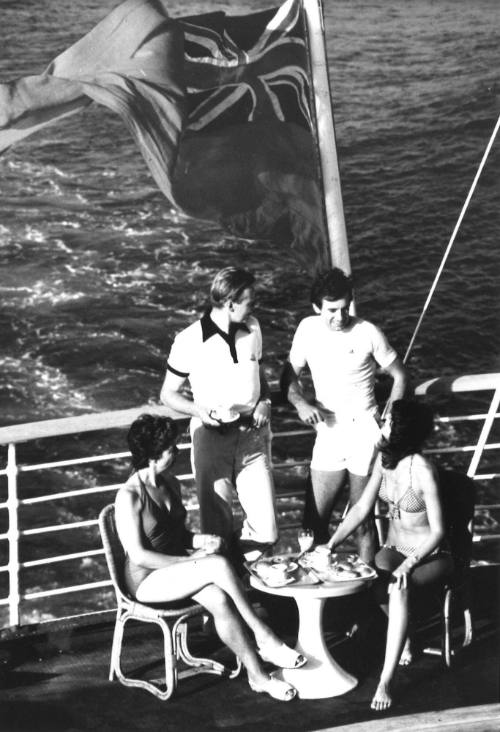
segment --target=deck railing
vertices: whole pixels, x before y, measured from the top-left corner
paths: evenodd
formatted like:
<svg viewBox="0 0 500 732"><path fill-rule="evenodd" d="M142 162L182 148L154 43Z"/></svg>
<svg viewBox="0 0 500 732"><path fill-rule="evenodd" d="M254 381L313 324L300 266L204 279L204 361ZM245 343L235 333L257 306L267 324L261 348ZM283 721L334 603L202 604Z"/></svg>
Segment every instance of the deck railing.
<svg viewBox="0 0 500 732"><path fill-rule="evenodd" d="M8 563L0 567L0 578L4 572L8 574L8 596L0 599L0 606L8 606L10 627L20 625L22 603L64 594L109 587L111 582L106 580L21 592L20 570L78 559L85 559L103 555L103 548L87 549L67 553L21 562L19 547L20 538L97 526L97 517L87 520L32 527L21 525L20 512L21 507L47 503L62 499L75 498L109 493L111 502L120 483L73 490L56 491L33 497L23 496L19 488L19 476L30 472L124 460L129 454L123 451L77 458L24 464L18 462L17 445L45 439L128 427L135 418L146 411L182 419L186 419L161 405L148 405L137 408L26 424L0 428L0 445L7 445L7 463L0 473L7 481L6 500L0 503L0 511L8 513L7 532L0 534L0 542L8 542ZM472 455L467 470L469 476L478 481L491 481L500 478L499 472L478 473L480 461L486 451L499 451L500 443L487 442L499 415L498 409L500 400L500 374L494 373L450 378L433 379L416 388L417 395L453 394L477 392L493 392L486 412L438 417L437 424L448 425L482 423L479 437L474 444L451 444L429 448L428 453ZM273 436L273 445L278 445L281 440L302 439L311 434L311 429L298 424L294 427L290 418L280 420L278 408L277 430ZM306 475L309 460L288 457L284 461L273 459L273 471L290 470ZM303 498L304 488L279 490L277 502ZM487 512L493 529L500 528L489 512L500 508L500 503L490 502L476 506L478 513ZM486 530L477 536L478 540L485 541L498 538L498 532ZM192 473L179 474L180 480L192 480ZM280 529L290 528L294 521L280 523ZM179 446L184 450L190 449L188 442ZM194 503L187 508L197 509ZM287 426L283 429L279 428L282 423Z"/></svg>

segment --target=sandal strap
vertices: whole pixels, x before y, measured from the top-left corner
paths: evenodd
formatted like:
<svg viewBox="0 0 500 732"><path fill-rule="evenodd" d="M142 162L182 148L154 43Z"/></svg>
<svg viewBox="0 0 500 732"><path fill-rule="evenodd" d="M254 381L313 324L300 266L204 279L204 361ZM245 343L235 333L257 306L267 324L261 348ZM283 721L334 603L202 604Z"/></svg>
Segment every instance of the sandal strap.
<svg viewBox="0 0 500 732"><path fill-rule="evenodd" d="M271 674L268 679L264 684L255 684L249 679L250 688L257 693L267 693L273 698L280 701L290 701L296 696L297 692L293 686L286 682L276 678Z"/></svg>
<svg viewBox="0 0 500 732"><path fill-rule="evenodd" d="M303 656L283 643L280 645L266 644L258 648L258 652L263 660L273 664L282 668L289 668L294 669L299 668L304 665L305 659Z"/></svg>

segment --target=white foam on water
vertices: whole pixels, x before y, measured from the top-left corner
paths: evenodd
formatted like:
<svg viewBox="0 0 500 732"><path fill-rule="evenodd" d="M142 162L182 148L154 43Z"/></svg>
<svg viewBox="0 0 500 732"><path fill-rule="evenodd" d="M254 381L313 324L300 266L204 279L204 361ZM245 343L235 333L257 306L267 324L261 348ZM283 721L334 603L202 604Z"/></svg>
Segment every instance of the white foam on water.
<svg viewBox="0 0 500 732"><path fill-rule="evenodd" d="M87 293L80 291L68 291L62 281L49 283L44 280L38 280L31 284L25 288L13 288L19 292L26 292L27 294L16 302L17 307L28 308L44 303L57 304L74 301L78 300L87 296Z"/></svg>
<svg viewBox="0 0 500 732"><path fill-rule="evenodd" d="M69 228L76 229L80 229L82 224L78 221L73 220L69 221L67 220L63 220L60 222L62 226L65 226Z"/></svg>
<svg viewBox="0 0 500 732"><path fill-rule="evenodd" d="M53 165L47 165L30 161L25 159L20 160L13 159L9 159L6 163L8 169L26 174L27 176L34 177L47 176L47 174L52 174L58 177L71 180L75 177L70 172L62 170Z"/></svg>
<svg viewBox="0 0 500 732"><path fill-rule="evenodd" d="M41 356L33 357L27 353L18 358L9 356L0 358L0 368L4 374L8 375L8 379L4 379L3 388L4 392L11 393L14 402L17 395L22 395L22 399L27 401L31 405L32 413L44 418L79 412L85 412L94 411L95 407L93 403L84 392L75 387L64 373L59 368L46 364Z"/></svg>
<svg viewBox="0 0 500 732"><path fill-rule="evenodd" d="M45 233L33 227L27 226L25 228L25 238L29 241L40 243L44 242L48 239Z"/></svg>

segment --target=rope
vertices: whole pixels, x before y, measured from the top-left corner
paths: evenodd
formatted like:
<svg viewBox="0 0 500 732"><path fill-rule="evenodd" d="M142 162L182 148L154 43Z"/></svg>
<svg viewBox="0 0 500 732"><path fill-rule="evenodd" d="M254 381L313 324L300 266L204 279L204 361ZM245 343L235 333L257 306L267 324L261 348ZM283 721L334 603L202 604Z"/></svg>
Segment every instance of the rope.
<svg viewBox="0 0 500 732"><path fill-rule="evenodd" d="M407 361L434 293L450 252L463 219L475 189L500 126L500 117L499 117L482 158L475 177L456 224L436 275L428 295L424 306L408 346L403 362L407 364Z"/></svg>

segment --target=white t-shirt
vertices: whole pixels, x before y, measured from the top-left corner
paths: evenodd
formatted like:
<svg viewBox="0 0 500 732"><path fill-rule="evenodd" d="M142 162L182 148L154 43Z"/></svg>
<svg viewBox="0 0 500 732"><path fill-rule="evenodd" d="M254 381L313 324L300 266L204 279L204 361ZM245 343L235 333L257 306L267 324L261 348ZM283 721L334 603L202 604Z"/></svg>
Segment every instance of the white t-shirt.
<svg viewBox="0 0 500 732"><path fill-rule="evenodd" d="M383 369L387 367L397 358L397 353L389 344L381 330L370 322L353 317L347 330L333 331L327 326L320 316L313 315L305 318L300 323L294 336L290 353L290 361L295 368L302 368L307 364L310 369L318 402L328 409L338 415L352 416L376 407L374 391L374 380L377 362Z"/></svg>
<svg viewBox="0 0 500 732"><path fill-rule="evenodd" d="M177 375L188 378L192 389L194 401L208 408L221 407L234 409L243 414L251 413L260 396L259 362L262 356L262 336L258 321L253 317L249 317L244 324L236 324L227 335L220 330L206 312L203 317L179 333L174 340L168 359L167 368Z"/></svg>

